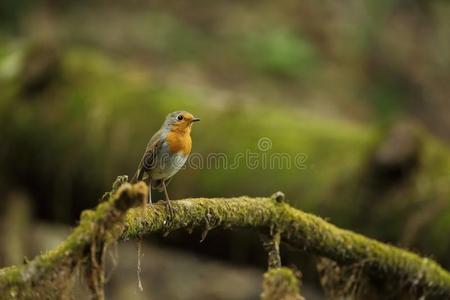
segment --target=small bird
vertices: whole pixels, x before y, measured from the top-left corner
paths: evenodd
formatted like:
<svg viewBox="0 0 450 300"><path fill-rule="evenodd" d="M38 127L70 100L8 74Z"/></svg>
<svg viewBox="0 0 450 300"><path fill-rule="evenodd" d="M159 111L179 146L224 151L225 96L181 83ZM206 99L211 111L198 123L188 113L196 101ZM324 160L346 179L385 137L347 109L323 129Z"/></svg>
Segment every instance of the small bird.
<svg viewBox="0 0 450 300"><path fill-rule="evenodd" d="M194 122L201 121L190 113L185 111L178 111L168 114L160 130L156 132L150 140L136 172L131 182L144 181L149 185L149 204L152 204L151 195L152 188L165 193L166 203L168 209L172 215L174 210L171 205L167 190L167 185L175 174L184 166L191 151L192 146L192 142L190 134Z"/></svg>

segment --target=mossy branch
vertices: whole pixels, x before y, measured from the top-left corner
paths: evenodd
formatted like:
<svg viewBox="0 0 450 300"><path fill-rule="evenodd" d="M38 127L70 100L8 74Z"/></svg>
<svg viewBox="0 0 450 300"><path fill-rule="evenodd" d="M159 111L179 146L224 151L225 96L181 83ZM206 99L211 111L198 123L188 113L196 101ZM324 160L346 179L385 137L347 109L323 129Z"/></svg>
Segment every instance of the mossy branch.
<svg viewBox="0 0 450 300"><path fill-rule="evenodd" d="M268 228L280 232L282 241L313 254L330 258L341 264L363 264L364 271L368 274L386 276L398 280L398 287L408 287L427 294L444 295L450 298L450 273L444 269L432 259L421 257L411 252L373 240L350 231L341 229L312 214L305 213L273 198L261 198L239 197L237 198L221 198L211 199L203 198L174 201L173 205L175 212L173 218L169 219L164 205L157 204L144 210L140 209L130 210L125 219L125 229L122 235L123 239L135 238L153 232L168 233L172 231L184 228L188 229L201 228L208 230L215 228L247 227L258 228Z"/></svg>
<svg viewBox="0 0 450 300"><path fill-rule="evenodd" d="M277 197L271 198L252 198L248 197L208 199L204 198L173 201L174 215L170 219L165 205L157 204L149 207L129 209L142 203L146 197L147 189L143 183L132 185L125 183L118 190L106 195L105 200L93 211L84 212L79 224L68 238L57 248L37 257L25 265L9 267L0 270L0 293L6 299L44 299L61 298L56 295L69 288L68 283L78 267L83 266L89 283L98 299L102 299L102 293L97 290L102 285L102 256L107 245L121 239L137 238L149 233L156 232L166 233L183 228L189 229L201 228L207 231L216 228L247 227L269 229L280 234L281 240L310 253L330 258L342 264L362 263L367 273L388 275L397 278L402 284L419 289L428 294L443 295L450 298L450 274L431 259L421 257L408 251L384 244L349 231L340 229L318 217L293 208ZM122 183L123 179L119 178L117 182Z"/></svg>
<svg viewBox="0 0 450 300"><path fill-rule="evenodd" d="M93 293L95 299L103 299L103 270L102 259L107 245L116 242L123 230L123 218L128 209L139 205L145 202L147 191L146 185L142 183L131 185L124 182L128 179L124 176L118 178L114 184L112 192L105 194L104 201L98 205L95 211L89 210L83 212L79 225L75 228L71 235L55 249L38 256L24 265L8 267L0 270L0 291L1 299L64 299L65 293L70 293L70 286L76 270L81 267L85 273L87 282Z"/></svg>

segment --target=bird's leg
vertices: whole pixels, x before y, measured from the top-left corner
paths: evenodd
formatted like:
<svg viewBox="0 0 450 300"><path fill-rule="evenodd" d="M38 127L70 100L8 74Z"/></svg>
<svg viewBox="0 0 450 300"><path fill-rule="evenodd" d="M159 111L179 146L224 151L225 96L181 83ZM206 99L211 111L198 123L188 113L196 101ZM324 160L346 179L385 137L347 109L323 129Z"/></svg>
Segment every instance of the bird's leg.
<svg viewBox="0 0 450 300"><path fill-rule="evenodd" d="M148 186L148 205L151 206L152 204L152 198L151 191L152 193L151 181L149 181Z"/></svg>
<svg viewBox="0 0 450 300"><path fill-rule="evenodd" d="M164 180L162 180L162 182L164 190L166 200L166 204L167 208L168 209L171 216L173 216L174 213L172 205L171 205L167 190L166 185Z"/></svg>

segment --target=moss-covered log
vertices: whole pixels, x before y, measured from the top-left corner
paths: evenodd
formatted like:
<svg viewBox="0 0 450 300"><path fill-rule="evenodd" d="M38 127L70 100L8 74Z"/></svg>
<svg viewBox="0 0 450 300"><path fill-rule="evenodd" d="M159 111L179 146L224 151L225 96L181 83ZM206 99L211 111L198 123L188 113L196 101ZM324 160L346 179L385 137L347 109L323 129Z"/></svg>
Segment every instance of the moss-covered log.
<svg viewBox="0 0 450 300"><path fill-rule="evenodd" d="M77 269L81 268L85 273L87 282L96 299L103 299L103 256L105 252L106 246L117 241L123 229L123 218L127 210L144 202L147 192L147 186L141 183L136 185L124 184L116 191L117 185L122 183L126 177L119 177L113 188L113 192L106 194L105 201L98 205L95 211L88 210L83 213L80 223L69 237L56 248L37 257L24 265L8 267L0 270L0 299L66 299L70 299L71 286Z"/></svg>
<svg viewBox="0 0 450 300"><path fill-rule="evenodd" d="M184 228L189 230L195 228L202 228L209 230L219 227L223 228L240 227L265 228L275 229L280 232L282 241L310 253L330 258L342 264L351 264L356 263L363 264L363 268L367 274L377 276L388 276L397 280L399 288L407 287L428 294L444 295L450 298L450 274L434 261L428 258L421 257L411 252L373 240L347 230L340 229L318 217L293 208L285 203L276 201L272 198L260 198L241 197L237 198L227 198L207 199L203 198L180 200L173 203L175 211L173 218L169 219L164 205L155 205L144 210L140 209L133 209L126 215L125 224L125 230L122 235L123 239L135 238L151 232L159 232L167 234L172 231Z"/></svg>
<svg viewBox="0 0 450 300"><path fill-rule="evenodd" d="M424 293L450 297L450 274L432 260L398 248L375 241L358 234L338 228L318 217L293 208L277 198L253 198L247 197L207 199L203 198L174 201L175 214L169 218L165 205L157 204L144 209L140 208L127 209L141 204L147 193L146 187L142 183L135 185L125 184L119 188L117 193L110 193L95 211L88 211L83 214L79 225L74 231L59 247L40 256L22 266L14 266L0 270L0 294L10 299L52 299L71 288L70 283L77 268L81 266L91 289L102 300L102 257L105 247L120 238L124 239L135 238L154 232L168 233L174 230L181 229L203 228L206 232L215 228L245 227L270 229L280 233L281 240L308 252L330 258L342 264L359 263L369 275L387 275L398 280L399 287L409 287L420 290ZM122 183L120 178L116 183Z"/></svg>

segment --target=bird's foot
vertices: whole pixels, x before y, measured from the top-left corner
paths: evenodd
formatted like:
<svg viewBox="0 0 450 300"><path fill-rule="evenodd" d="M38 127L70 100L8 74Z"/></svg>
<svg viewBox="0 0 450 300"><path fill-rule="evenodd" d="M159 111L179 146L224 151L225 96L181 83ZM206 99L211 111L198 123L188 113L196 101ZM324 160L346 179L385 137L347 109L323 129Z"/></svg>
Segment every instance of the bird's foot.
<svg viewBox="0 0 450 300"><path fill-rule="evenodd" d="M174 215L174 209L172 205L170 200L168 199L165 200L165 201L167 209L169 213L169 218L172 219L173 219Z"/></svg>
<svg viewBox="0 0 450 300"><path fill-rule="evenodd" d="M150 183L148 186L148 201L147 206L152 206L152 193L151 195L152 189Z"/></svg>

